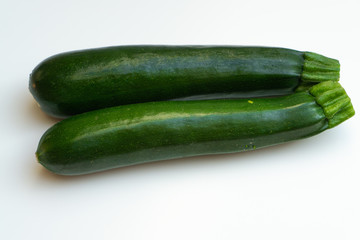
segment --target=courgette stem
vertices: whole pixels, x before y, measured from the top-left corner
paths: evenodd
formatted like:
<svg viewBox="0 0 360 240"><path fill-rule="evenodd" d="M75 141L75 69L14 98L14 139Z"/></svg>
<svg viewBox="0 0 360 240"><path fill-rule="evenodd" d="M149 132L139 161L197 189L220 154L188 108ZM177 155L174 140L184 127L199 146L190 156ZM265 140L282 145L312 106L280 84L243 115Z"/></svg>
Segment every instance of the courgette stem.
<svg viewBox="0 0 360 240"><path fill-rule="evenodd" d="M334 81L338 81L340 76L340 64L338 60L326 57L322 55L316 53L310 52L304 52L304 63L303 70L301 76L301 80L304 82L313 82Z"/></svg>
<svg viewBox="0 0 360 240"><path fill-rule="evenodd" d="M332 128L338 125L344 121L354 116L355 112L350 99L345 90L338 82L326 81L328 82L323 82L316 85L310 88L309 92L314 96L316 101L323 109L326 117L329 123L328 128Z"/></svg>

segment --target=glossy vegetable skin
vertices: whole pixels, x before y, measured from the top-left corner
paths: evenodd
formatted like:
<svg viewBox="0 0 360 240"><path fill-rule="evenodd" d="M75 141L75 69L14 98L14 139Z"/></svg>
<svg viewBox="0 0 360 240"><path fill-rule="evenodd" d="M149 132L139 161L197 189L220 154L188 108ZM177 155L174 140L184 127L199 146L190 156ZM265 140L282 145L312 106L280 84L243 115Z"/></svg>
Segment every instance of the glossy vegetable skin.
<svg viewBox="0 0 360 240"><path fill-rule="evenodd" d="M190 156L238 152L260 148L311 136L333 127L351 117L354 113L350 100L343 89L338 83L325 82L315 86L308 92L301 92L286 96L269 98L225 100L181 101L152 102L115 107L81 114L59 122L45 133L40 141L37 152L38 161L50 171L63 175L74 175L85 174L120 167L149 162Z"/></svg>
<svg viewBox="0 0 360 240"><path fill-rule="evenodd" d="M326 80L338 81L340 65L338 61L313 53L281 48L258 47L220 46L118 46L69 52L53 56L40 63L31 73L29 87L31 92L44 112L50 115L62 118L89 111L113 106L145 102L181 99L187 100L271 96L292 94L303 82L314 83Z"/></svg>

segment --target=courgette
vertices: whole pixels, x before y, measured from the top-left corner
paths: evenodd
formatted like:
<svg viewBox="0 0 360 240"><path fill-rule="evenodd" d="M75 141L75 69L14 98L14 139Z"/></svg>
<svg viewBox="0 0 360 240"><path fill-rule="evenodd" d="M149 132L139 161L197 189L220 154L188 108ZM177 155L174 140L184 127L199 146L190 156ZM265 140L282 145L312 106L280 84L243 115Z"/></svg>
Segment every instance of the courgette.
<svg viewBox="0 0 360 240"><path fill-rule="evenodd" d="M260 148L312 136L337 125L354 115L354 109L344 89L336 82L324 82L313 86L310 90L279 97L267 98L231 99L188 101L165 101L144 103L120 106L93 111L77 115L59 122L49 129L41 138L36 154L39 162L46 168L55 173L63 175L80 175L120 167L155 161L200 155L238 152Z"/></svg>
<svg viewBox="0 0 360 240"><path fill-rule="evenodd" d="M93 110L120 105L154 101L171 100L183 100L250 97L285 95L293 93L297 87L304 83L315 83L327 80L338 81L340 65L338 61L313 53L281 48L261 47L215 46L118 46L112 47L75 51L60 54L49 58L40 63L31 73L29 87L31 92L43 111L50 115L61 118Z"/></svg>

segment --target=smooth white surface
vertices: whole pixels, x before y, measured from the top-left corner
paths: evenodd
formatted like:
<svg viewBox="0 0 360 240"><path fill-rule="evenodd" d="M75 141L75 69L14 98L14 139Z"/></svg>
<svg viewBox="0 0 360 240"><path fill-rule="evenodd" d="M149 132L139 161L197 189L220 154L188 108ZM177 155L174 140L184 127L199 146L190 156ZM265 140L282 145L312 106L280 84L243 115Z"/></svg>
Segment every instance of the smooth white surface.
<svg viewBox="0 0 360 240"><path fill-rule="evenodd" d="M352 1L226 1L189 1L142 0L122 1L78 1L2 0L0 11L0 82L1 110L0 139L1 153L0 180L0 239L53 239L208 239L275 239L310 240L327 239L360 240L360 197L359 116L360 98L359 93L360 49L359 45L360 1ZM47 172L36 162L34 154L38 141L45 130L56 122L38 109L28 90L28 75L40 61L54 54L71 50L124 44L223 44L276 46L317 52L341 60L341 82L351 98L357 112L356 116L337 127L312 138L247 153L194 158L148 164L79 177L60 177Z"/></svg>

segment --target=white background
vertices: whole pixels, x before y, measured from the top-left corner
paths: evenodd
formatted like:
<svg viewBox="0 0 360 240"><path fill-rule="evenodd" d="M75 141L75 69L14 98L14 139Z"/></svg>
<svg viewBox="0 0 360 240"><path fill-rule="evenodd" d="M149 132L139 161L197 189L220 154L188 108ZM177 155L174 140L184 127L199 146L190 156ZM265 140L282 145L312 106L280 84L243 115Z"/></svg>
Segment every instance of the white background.
<svg viewBox="0 0 360 240"><path fill-rule="evenodd" d="M28 77L33 68L42 60L56 53L79 49L128 44L219 44L276 46L316 52L341 60L341 82L351 98L356 110L360 115L359 77L360 65L360 5L358 0L298 1L230 1L226 0L180 1L151 0L113 1L80 1L2 0L0 8L0 93L1 98L0 151L0 239L157 239L308 239L328 239L360 240L360 198L359 115L328 131L314 137L252 152L216 156L191 158L148 164L79 177L60 177L46 171L36 161L34 154L40 137L56 120L48 117L39 110L28 90Z"/></svg>

